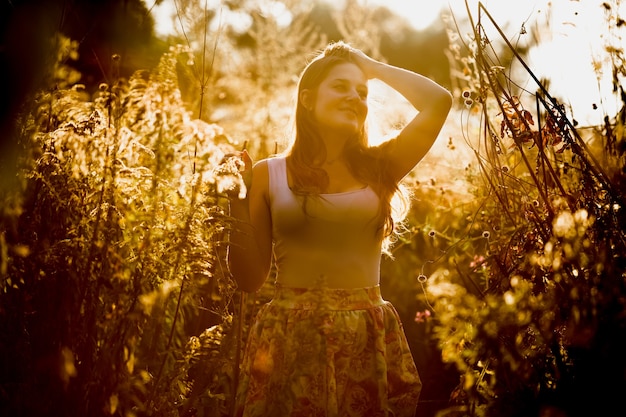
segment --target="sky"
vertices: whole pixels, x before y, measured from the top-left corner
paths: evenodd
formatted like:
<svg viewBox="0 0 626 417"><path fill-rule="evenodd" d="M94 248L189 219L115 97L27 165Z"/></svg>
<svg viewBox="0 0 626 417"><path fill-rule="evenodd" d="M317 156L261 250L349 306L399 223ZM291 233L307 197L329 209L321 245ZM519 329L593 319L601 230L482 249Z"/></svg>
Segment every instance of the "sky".
<svg viewBox="0 0 626 417"><path fill-rule="evenodd" d="M482 0L481 2L511 41L518 37L522 24L539 39L538 46L532 49L525 61L537 77L550 79L550 93L571 107L575 117L581 125L599 125L605 114L615 114L622 102L613 97L608 97L612 87L610 67L606 61L605 47L608 36L603 4L606 0L526 0L522 1ZM467 8L465 0L362 0L366 2L382 4L403 16L418 30L440 21L442 12L451 13L460 18L467 16ZM478 0L467 0L467 4L475 20L478 15ZM621 1L619 15L626 20L626 1ZM534 92L536 87L527 76L527 87ZM620 1L606 2L614 5ZM593 103L598 106L599 110L593 108ZM626 36L624 28L622 36Z"/></svg>
<svg viewBox="0 0 626 417"><path fill-rule="evenodd" d="M518 37L522 24L539 39L538 46L530 51L527 63L538 77L551 79L550 92L556 97L566 98L580 124L598 124L605 113L592 109L592 104L596 104L608 114L614 114L620 104L618 100L607 98L604 92L611 89L611 75L606 66L604 48L607 39L606 22L601 5L605 0L526 0L522 1L482 0L482 3L510 39ZM474 18L478 16L478 0L359 0L362 4L383 5L405 18L417 31L440 22L442 13L452 13L461 20L467 16L466 1ZM160 6L153 8L157 23L157 33L165 34L173 31L172 15L175 9L175 0L164 0ZM288 25L289 17L279 1L259 0L267 12L274 14ZM250 23L244 15L233 14L226 18L244 30ZM626 18L626 1L621 1L620 17ZM209 6L219 6L221 0L206 0ZM529 80L520 80L529 83L528 88L532 91L536 90ZM326 0L338 4L346 0ZM149 8L154 0L146 0ZM609 0L613 5L620 0Z"/></svg>
<svg viewBox="0 0 626 417"><path fill-rule="evenodd" d="M382 5L406 18L415 29L424 29L438 20L442 11L454 10L455 13L464 14L466 9L465 0L359 0L364 5ZM531 0L521 1L483 0L482 2L498 21L506 19L510 16L518 16L530 13L540 4L546 3L548 0L535 1ZM152 7L153 12L157 18L157 32L163 34L173 33L173 29L170 16L175 12L175 0L165 0L158 6L153 6L154 0L145 0L148 7ZM259 0L259 3L275 4L274 13L281 14L280 2L269 0ZM220 0L207 0L208 7L214 7L220 4ZM467 0L470 6L474 11L479 0ZM335 4L340 4L343 0L323 0ZM594 4L597 0L591 0ZM561 0L569 2L571 0ZM237 18L236 14L232 17ZM272 6L264 6L270 8Z"/></svg>

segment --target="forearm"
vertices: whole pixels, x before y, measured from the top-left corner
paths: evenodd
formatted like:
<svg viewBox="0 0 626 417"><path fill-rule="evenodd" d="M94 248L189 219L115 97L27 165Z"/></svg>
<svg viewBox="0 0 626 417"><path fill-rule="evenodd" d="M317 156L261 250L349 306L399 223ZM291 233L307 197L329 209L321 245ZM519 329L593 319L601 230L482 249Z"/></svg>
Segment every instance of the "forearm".
<svg viewBox="0 0 626 417"><path fill-rule="evenodd" d="M268 272L268 268L264 268L263 258L260 251L255 228L252 223L249 210L249 203L247 199L240 200L235 198L231 203L231 216L234 220L230 233L228 256L229 269L239 288L244 291L249 292L253 292L259 289L265 281Z"/></svg>
<svg viewBox="0 0 626 417"><path fill-rule="evenodd" d="M451 95L447 90L428 78L414 72L373 60L369 60L366 65L366 74L371 78L375 78L383 82L404 96L418 111L422 111L438 105L449 107L451 100Z"/></svg>
<svg viewBox="0 0 626 417"><path fill-rule="evenodd" d="M452 104L452 96L447 90L428 78L414 72L377 61L369 57L359 50L353 50L357 63L368 79L378 79L404 96L417 111L413 118L406 123L394 140L389 157L393 162L389 167L390 175L399 181L414 168L428 151L436 139L446 119Z"/></svg>

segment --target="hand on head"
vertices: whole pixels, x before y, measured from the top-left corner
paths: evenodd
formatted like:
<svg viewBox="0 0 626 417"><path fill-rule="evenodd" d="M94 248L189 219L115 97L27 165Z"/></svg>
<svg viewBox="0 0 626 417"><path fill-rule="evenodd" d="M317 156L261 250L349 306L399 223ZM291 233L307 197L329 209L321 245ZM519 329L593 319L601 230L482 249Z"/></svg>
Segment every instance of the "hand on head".
<svg viewBox="0 0 626 417"><path fill-rule="evenodd" d="M342 57L350 60L360 67L367 77L368 78L373 78L372 71L371 72L372 65L377 63L377 61L370 57L361 50L352 46L345 42L339 41L328 45L324 51L324 56L333 56Z"/></svg>

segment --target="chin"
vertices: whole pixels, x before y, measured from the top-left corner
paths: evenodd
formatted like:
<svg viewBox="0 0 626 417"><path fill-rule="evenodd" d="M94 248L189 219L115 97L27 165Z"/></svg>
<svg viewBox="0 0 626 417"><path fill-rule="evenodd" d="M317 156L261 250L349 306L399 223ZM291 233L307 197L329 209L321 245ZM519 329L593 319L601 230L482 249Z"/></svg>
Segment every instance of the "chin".
<svg viewBox="0 0 626 417"><path fill-rule="evenodd" d="M345 124L338 125L337 124L336 129L343 132L347 134L357 134L361 131L362 127L360 125L352 123L347 123Z"/></svg>

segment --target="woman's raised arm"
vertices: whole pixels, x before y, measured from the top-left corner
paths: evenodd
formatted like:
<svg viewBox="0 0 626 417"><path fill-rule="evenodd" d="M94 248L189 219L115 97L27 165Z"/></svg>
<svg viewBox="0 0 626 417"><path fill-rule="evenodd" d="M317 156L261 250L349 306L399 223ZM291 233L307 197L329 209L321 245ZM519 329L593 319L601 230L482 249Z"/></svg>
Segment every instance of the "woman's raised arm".
<svg viewBox="0 0 626 417"><path fill-rule="evenodd" d="M447 90L428 78L413 72L378 61L371 58L358 49L354 49L353 54L357 63L369 79L375 78L383 82L401 94L414 106L418 113L400 132L392 149L391 157L393 162L390 166L394 170L393 175L398 181L411 171L429 150L436 139L447 117L452 104L452 96Z"/></svg>

